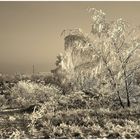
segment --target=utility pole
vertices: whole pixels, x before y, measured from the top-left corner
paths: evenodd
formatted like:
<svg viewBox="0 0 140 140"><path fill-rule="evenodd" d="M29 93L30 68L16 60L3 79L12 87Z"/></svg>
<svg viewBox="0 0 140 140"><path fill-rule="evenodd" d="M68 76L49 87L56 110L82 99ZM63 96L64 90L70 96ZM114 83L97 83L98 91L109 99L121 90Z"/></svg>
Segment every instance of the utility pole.
<svg viewBox="0 0 140 140"><path fill-rule="evenodd" d="M34 76L35 73L35 67L33 63L32 70Z"/></svg>

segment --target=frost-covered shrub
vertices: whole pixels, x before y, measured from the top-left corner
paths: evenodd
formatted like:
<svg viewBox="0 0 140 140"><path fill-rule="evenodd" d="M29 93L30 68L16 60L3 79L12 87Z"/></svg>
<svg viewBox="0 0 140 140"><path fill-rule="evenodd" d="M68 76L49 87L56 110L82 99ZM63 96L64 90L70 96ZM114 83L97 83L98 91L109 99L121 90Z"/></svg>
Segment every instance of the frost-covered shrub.
<svg viewBox="0 0 140 140"><path fill-rule="evenodd" d="M57 87L51 85L47 85L45 86L41 84L33 83L35 82L25 81L27 82L23 81L19 81L16 86L12 88L11 91L11 98L12 98L11 102L12 102L14 106L24 106L33 104L42 103L49 100L50 98L51 97L61 93L61 90Z"/></svg>

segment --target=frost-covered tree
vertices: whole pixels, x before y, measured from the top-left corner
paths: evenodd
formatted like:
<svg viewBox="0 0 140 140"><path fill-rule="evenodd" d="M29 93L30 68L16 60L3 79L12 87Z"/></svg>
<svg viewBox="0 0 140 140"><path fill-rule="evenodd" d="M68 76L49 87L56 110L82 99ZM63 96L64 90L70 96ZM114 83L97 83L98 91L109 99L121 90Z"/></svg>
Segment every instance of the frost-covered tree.
<svg viewBox="0 0 140 140"><path fill-rule="evenodd" d="M131 28L126 21L125 21L121 18L116 20L116 21L111 22L107 22L105 16L105 12L104 14L101 10L99 11L93 8L92 8L88 11L91 13L92 25L92 33L93 43L95 47L94 48L95 51L100 60L96 68L97 69L95 74L100 75L101 79L105 79L111 86L114 91L118 96L122 107L124 107L123 103L121 99L120 94L126 94L127 104L128 107L130 107L130 92L134 89L133 85L134 79L134 75L139 68L140 68L139 59L140 48L139 27Z"/></svg>
<svg viewBox="0 0 140 140"><path fill-rule="evenodd" d="M62 34L64 35L65 39L65 52L59 56L57 62L56 61L57 68L53 71L56 77L62 82L59 83L64 84L69 83L78 90L90 90L97 93L100 94L104 94L106 90L109 96L109 93L117 95L119 100L122 107L125 107L121 97L126 95L127 102L127 106L130 107L130 94L134 89L135 75L140 67L139 61L140 45L139 34L140 28L138 27L133 28L125 21L121 18L114 21L106 21L106 14L100 10L98 10L91 8L87 11L89 11L92 23L91 33L87 34L83 33L82 29L64 30Z"/></svg>

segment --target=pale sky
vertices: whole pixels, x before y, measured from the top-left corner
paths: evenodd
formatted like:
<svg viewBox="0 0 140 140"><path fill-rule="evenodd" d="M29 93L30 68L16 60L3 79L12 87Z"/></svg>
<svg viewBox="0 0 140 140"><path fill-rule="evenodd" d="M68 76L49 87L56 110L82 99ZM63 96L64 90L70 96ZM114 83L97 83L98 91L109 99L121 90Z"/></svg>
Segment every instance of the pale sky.
<svg viewBox="0 0 140 140"><path fill-rule="evenodd" d="M0 73L19 72L32 72L32 66L34 63L36 71L40 72L49 71L55 67L56 56L61 52L63 52L64 45L63 37L59 37L63 29L82 28L86 32L90 32L91 26L91 22L88 14L86 10L88 8L93 7L97 9L102 9L106 13L109 20L114 20L121 17L126 20L131 24L140 25L140 2L93 2L33 2L2 2L1 0L0 5Z"/></svg>

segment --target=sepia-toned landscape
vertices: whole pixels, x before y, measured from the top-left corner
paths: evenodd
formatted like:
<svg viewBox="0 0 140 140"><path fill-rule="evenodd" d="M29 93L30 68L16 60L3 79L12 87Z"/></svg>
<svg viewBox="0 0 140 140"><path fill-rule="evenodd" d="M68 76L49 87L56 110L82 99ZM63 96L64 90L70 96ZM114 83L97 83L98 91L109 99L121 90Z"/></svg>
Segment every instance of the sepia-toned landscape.
<svg viewBox="0 0 140 140"><path fill-rule="evenodd" d="M14 139L63 139L95 139L99 138L116 139L135 139L133 138L140 139L140 26L133 24L122 18L118 17L108 21L108 13L106 13L102 10L94 8L87 8L85 11L89 17L90 22L89 26L90 32L86 33L80 28L64 29L60 35L63 40L63 49L57 57L55 63L55 67L49 71L41 72L37 72L36 67L33 63L31 66L31 73L23 73L19 72L15 74L11 74L1 73L0 78L0 138L7 139L7 138Z"/></svg>

